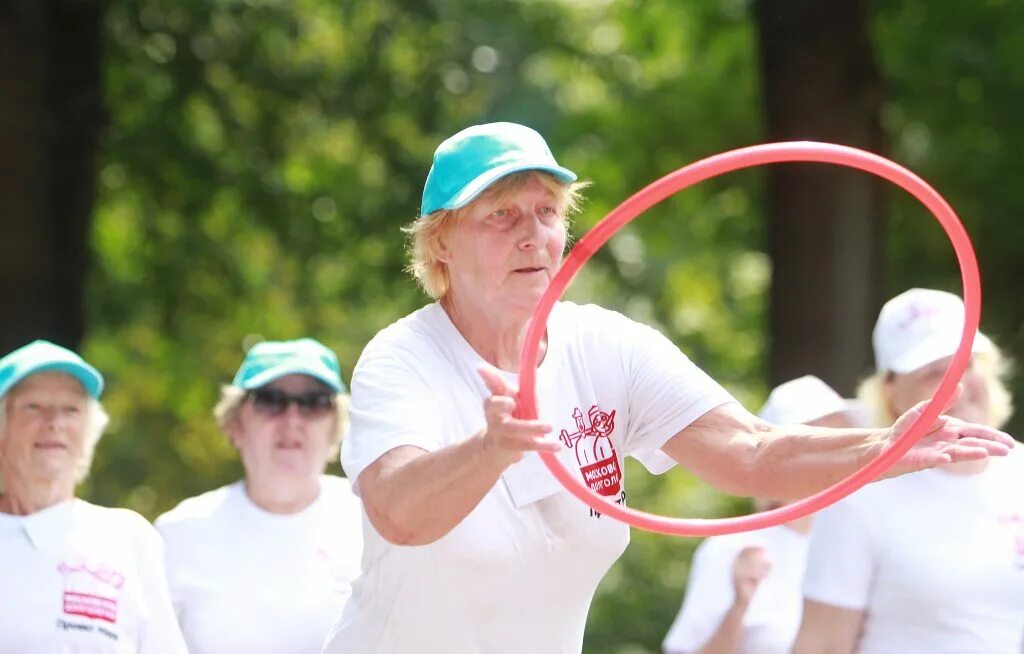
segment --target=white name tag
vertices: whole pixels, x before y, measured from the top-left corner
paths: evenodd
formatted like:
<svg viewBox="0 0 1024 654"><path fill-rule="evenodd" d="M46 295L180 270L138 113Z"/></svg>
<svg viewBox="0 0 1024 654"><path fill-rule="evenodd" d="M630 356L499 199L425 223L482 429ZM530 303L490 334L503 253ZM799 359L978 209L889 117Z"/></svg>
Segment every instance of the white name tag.
<svg viewBox="0 0 1024 654"><path fill-rule="evenodd" d="M538 454L530 453L520 461L507 468L502 474L502 478L516 508L522 508L561 491L562 487L545 465ZM568 450L564 450L558 454L564 465L570 463L565 460L564 454Z"/></svg>

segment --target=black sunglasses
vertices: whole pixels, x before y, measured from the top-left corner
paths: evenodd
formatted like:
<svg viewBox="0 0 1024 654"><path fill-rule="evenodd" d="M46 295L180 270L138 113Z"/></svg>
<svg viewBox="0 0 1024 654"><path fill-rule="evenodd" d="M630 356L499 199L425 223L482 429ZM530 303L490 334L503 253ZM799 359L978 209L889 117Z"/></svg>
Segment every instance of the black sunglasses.
<svg viewBox="0 0 1024 654"><path fill-rule="evenodd" d="M253 406L258 412L270 415L280 415L286 412L290 404L294 403L297 407L300 414L308 416L322 415L333 409L335 402L335 395L329 392L315 391L292 395L278 389L270 388L252 390L247 393L247 398L251 400Z"/></svg>

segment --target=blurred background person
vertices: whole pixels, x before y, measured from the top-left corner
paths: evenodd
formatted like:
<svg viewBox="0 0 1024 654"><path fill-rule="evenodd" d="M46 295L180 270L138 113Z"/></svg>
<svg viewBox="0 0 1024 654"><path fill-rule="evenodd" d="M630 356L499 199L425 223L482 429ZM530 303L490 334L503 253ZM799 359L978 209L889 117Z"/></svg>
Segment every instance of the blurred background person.
<svg viewBox="0 0 1024 654"><path fill-rule="evenodd" d="M799 628L803 600L801 586L812 517L806 517L786 524L752 532L713 537L704 540L694 554L684 602L663 643L664 654L788 654ZM772 390L758 416L774 424L803 424L841 428L858 426L852 405L817 377L808 375L783 383ZM755 508L763 510L779 507L782 503L755 499Z"/></svg>
<svg viewBox="0 0 1024 654"><path fill-rule="evenodd" d="M35 341L0 358L0 578L4 592L0 594L0 652L150 653L185 653L185 646L172 609L162 568L163 545L157 532L143 517L129 510L100 507L76 498L76 488L88 473L96 446L109 420L99 401L105 383L101 374L74 352L46 341Z"/></svg>
<svg viewBox="0 0 1024 654"><path fill-rule="evenodd" d="M933 184L963 218L983 267L984 329L1017 364L1024 360L1023 229L1017 227L1024 203L1015 179L1024 136L1017 79L1024 57L1024 2L677 2L541 3L421 2L114 2L5 2L2 95L6 105L0 202L0 355L43 337L80 352L109 380L102 402L114 421L77 496L103 506L129 506L152 520L185 498L242 478L239 459L209 416L221 383L229 382L245 352L237 346L251 333L277 339L312 334L336 350L347 386L359 353L375 331L424 303L403 271L405 243L394 235L415 214L432 146L466 122L506 119L539 126L563 165L595 179L575 239L633 192L679 166L740 146L805 138L843 143L893 158ZM911 197L880 179L829 165L763 167L696 185L635 219L577 274L572 297L651 321L738 396L763 398L772 385L813 371L846 394L873 368L869 336L883 298L915 285L953 289L959 277L942 231ZM682 576L663 572L698 545L641 536L597 588L587 651L658 650L681 601ZM679 507L675 515L714 515L731 502L688 492L688 484L645 482L630 487L628 502L640 507ZM1024 375L1014 375L1013 397L1024 398ZM1011 431L1024 435L1024 412L1016 411Z"/></svg>
<svg viewBox="0 0 1024 654"><path fill-rule="evenodd" d="M186 500L156 521L167 543L167 572L174 605L191 654L319 654L329 626L351 592L351 582L359 573L362 546L360 505L346 479L324 474L327 463L335 457L348 425L346 390L335 353L313 339L259 343L249 350L231 385L224 386L215 413L219 426L240 453L245 479Z"/></svg>
<svg viewBox="0 0 1024 654"><path fill-rule="evenodd" d="M805 605L803 621L794 652L801 654L903 654L909 652L936 654L1019 654L1024 625L1024 491L1024 460L1018 447L1005 458L949 464L916 474L872 484L819 513L810 546L804 587ZM959 297L946 292L914 288L895 297L883 306L872 334L877 371L860 386L859 397L880 424L890 424L904 409L932 396L960 341L965 309ZM1013 407L1002 378L1008 366L997 347L980 331L974 341L972 360L961 381L964 390L947 414L972 422L1001 426L1009 419Z"/></svg>

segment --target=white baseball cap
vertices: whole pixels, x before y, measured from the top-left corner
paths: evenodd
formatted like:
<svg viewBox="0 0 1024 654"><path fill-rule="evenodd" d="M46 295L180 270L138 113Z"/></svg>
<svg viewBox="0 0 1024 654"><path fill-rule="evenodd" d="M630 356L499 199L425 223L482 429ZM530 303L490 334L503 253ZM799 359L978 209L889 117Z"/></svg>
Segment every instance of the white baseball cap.
<svg viewBox="0 0 1024 654"><path fill-rule="evenodd" d="M786 382L775 387L770 393L758 415L764 420L776 424L804 424L833 414L850 412L852 404L843 398L825 382L813 375L807 375Z"/></svg>
<svg viewBox="0 0 1024 654"><path fill-rule="evenodd" d="M874 328L872 339L877 370L902 374L911 372L955 353L962 337L965 315L964 305L960 297L947 292L928 289L915 288L904 292L888 301L882 308ZM992 342L979 331L973 342L972 353L992 351Z"/></svg>

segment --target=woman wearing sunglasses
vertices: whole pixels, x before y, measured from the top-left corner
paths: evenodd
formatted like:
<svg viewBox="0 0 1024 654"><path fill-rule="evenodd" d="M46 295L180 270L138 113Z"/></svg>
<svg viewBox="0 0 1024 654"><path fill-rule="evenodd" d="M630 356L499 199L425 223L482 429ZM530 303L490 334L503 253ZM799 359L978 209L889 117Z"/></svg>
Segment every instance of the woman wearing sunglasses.
<svg viewBox="0 0 1024 654"><path fill-rule="evenodd" d="M220 428L239 452L244 469L244 480L186 500L156 521L167 543L167 567L172 599L191 654L213 653L282 654L318 653L339 605L347 599L359 567L362 546L360 505L344 478L323 475L326 465L336 454L347 427L347 399L336 355L314 339L261 343L250 349L231 385L224 386L215 413Z"/></svg>

